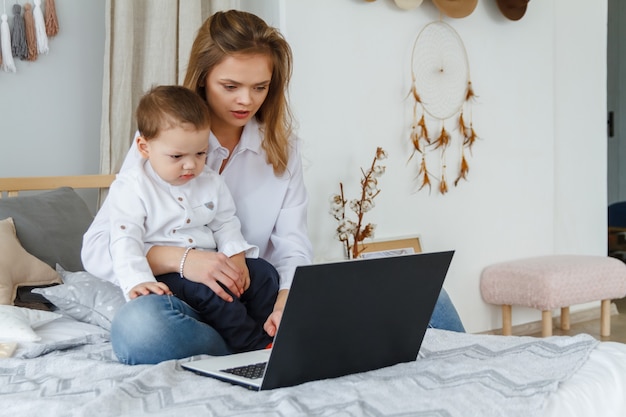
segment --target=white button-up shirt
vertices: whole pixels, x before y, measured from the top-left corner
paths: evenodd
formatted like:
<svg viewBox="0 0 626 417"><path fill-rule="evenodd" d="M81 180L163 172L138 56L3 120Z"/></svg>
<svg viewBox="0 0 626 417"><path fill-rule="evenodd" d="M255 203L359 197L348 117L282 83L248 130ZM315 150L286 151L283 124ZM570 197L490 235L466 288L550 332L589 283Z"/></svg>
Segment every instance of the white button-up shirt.
<svg viewBox="0 0 626 417"><path fill-rule="evenodd" d="M297 139L293 138L287 169L282 175L276 176L271 165L267 161L266 154L261 145L263 136L259 124L253 118L245 127L239 142L229 159L221 175L227 184L237 208L237 216L241 223L241 231L246 240L259 248L259 256L270 262L279 272L281 289L290 288L295 268L299 265L310 264L312 259L312 249L307 230L307 209L308 199L303 179L302 164ZM114 274L109 246L110 235L108 202L106 200L83 239L82 260L87 271L106 280L117 282ZM209 151L207 165L215 171L219 170L223 160L229 156L228 150L220 145L216 137L212 133L209 139ZM135 146L132 146L123 164L121 172L139 164L142 159Z"/></svg>
<svg viewBox="0 0 626 417"><path fill-rule="evenodd" d="M241 234L240 223L235 214L235 204L223 179L215 172L206 167L200 175L183 185L174 186L162 180L153 170L148 160L144 160L142 164L120 173L112 185L107 198L110 212L109 219L111 228L110 249L112 255L114 274L125 295L139 283L156 282L145 256L150 247L156 245L190 247L207 250L219 251L230 257L235 254L245 252L247 257L258 257L258 248L248 243Z"/></svg>

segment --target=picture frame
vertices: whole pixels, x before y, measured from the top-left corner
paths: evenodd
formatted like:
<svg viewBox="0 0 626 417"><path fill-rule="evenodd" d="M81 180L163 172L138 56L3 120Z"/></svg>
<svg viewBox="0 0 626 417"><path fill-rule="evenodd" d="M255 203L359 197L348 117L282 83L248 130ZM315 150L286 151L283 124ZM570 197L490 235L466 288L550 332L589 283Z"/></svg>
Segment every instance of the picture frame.
<svg viewBox="0 0 626 417"><path fill-rule="evenodd" d="M363 248L359 255L359 258L373 258L395 256L422 252L421 240L419 236L411 236L407 237L388 240L376 240L365 243L359 243Z"/></svg>

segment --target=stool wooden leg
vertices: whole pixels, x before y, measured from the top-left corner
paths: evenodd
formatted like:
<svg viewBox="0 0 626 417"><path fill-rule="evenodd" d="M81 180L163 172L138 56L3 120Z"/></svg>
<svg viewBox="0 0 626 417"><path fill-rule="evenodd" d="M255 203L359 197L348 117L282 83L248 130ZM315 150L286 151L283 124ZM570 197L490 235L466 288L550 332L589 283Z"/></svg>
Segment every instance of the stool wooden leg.
<svg viewBox="0 0 626 417"><path fill-rule="evenodd" d="M569 306L565 307L562 307L561 310L561 326L560 326L562 330L570 330L570 311Z"/></svg>
<svg viewBox="0 0 626 417"><path fill-rule="evenodd" d="M610 336L611 330L611 326L610 322L611 322L610 314L611 300L610 299L606 300L602 300L601 305L601 329L600 334L602 337L606 337Z"/></svg>
<svg viewBox="0 0 626 417"><path fill-rule="evenodd" d="M549 310L547 310L542 312L542 337L547 337L552 336L552 312Z"/></svg>
<svg viewBox="0 0 626 417"><path fill-rule="evenodd" d="M510 305L502 305L502 334L506 336L512 335L512 306Z"/></svg>

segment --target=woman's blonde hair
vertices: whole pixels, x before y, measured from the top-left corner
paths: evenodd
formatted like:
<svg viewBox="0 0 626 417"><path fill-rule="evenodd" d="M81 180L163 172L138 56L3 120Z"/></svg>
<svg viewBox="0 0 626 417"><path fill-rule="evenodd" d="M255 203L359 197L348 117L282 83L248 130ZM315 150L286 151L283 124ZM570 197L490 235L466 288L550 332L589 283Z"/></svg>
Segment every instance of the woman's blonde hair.
<svg viewBox="0 0 626 417"><path fill-rule="evenodd" d="M206 101L204 83L210 71L227 56L242 54L266 54L271 57L273 66L272 75L267 97L255 115L258 121L264 125L264 137L262 145L267 154L268 161L273 167L275 174L282 174L286 169L289 156L289 138L292 132L292 118L287 99L287 90L292 71L292 51L286 40L278 30L268 25L256 15L242 11L230 10L215 13L206 20L200 28L193 44L184 82L184 86L194 91Z"/></svg>

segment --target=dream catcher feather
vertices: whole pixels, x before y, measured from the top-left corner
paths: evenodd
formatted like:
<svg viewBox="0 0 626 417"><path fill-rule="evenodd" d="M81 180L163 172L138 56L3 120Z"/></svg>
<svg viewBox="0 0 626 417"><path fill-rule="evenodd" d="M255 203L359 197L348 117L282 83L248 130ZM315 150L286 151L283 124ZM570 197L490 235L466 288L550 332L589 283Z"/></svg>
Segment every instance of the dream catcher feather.
<svg viewBox="0 0 626 417"><path fill-rule="evenodd" d="M458 146L458 161L453 182L456 187L461 180L467 180L469 169L468 156L477 138L472 121L471 105L474 98L474 94L469 74L469 63L464 45L456 31L444 21L435 21L425 26L418 35L413 46L411 65L412 85L410 94L413 100L413 120L410 133L410 138L413 149L410 159L417 155L420 159L417 177L420 191L426 187L430 190L438 181L437 188L442 195L448 192L448 154L451 147Z"/></svg>

